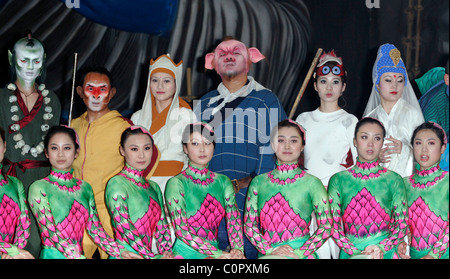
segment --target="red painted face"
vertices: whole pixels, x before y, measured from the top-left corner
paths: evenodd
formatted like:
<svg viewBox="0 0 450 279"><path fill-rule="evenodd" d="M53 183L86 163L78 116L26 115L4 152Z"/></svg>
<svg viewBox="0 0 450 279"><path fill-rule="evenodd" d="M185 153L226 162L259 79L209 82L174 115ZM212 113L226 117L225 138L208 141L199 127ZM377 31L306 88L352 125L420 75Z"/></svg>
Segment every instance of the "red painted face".
<svg viewBox="0 0 450 279"><path fill-rule="evenodd" d="M84 87L83 86L84 96L84 102L87 107L92 111L101 111L105 109L109 103L110 97L109 95L111 90L109 79L106 75L97 73L88 73L85 78Z"/></svg>

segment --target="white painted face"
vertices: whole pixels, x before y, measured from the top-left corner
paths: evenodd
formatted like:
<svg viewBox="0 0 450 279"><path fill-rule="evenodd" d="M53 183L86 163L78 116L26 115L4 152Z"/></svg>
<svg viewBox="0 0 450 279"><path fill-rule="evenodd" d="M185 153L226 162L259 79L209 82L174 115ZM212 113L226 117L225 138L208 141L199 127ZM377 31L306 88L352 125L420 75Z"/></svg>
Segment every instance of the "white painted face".
<svg viewBox="0 0 450 279"><path fill-rule="evenodd" d="M24 40L19 42L15 45L15 54L16 56L15 61L11 61L14 65L16 71L17 79L20 83L25 84L30 83L34 83L35 79L40 75L42 69L44 57L44 51L43 47L40 43L36 42L33 47L26 45L28 40Z"/></svg>

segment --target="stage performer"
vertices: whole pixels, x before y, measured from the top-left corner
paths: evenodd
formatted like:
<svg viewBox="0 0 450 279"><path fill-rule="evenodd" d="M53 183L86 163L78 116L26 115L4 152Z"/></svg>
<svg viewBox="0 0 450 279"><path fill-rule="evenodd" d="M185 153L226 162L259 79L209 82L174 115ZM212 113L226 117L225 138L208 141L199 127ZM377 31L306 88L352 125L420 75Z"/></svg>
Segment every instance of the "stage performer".
<svg viewBox="0 0 450 279"><path fill-rule="evenodd" d="M145 258L153 259L164 258L170 258L173 256L171 252L172 242L168 222L165 215L163 195L157 183L149 180L143 176L144 170L148 168L156 168L155 162L158 157L159 150L154 144L152 135L147 130L140 126L131 126L122 133L120 145L120 152L125 159L125 164L122 170L116 175L109 180L105 192L105 200L110 214L116 241L125 247L127 250L138 254ZM156 239L156 246L160 255L155 255L152 251L152 238Z"/></svg>
<svg viewBox="0 0 450 279"><path fill-rule="evenodd" d="M56 95L47 89L44 83L46 70L46 54L42 43L28 33L28 36L20 39L15 44L12 51L8 52L11 80L7 87L0 89L0 126L6 130L6 140L7 144L3 171L8 175L17 177L23 184L27 196L30 184L37 180L47 176L50 170L49 164L44 155L43 137L51 126L59 124L61 109L60 101ZM30 236L26 248L36 259L39 255L40 247L40 239L36 221L32 218L30 229Z"/></svg>
<svg viewBox="0 0 450 279"><path fill-rule="evenodd" d="M71 125L80 137L80 152L73 165L74 171L74 177L85 181L91 185L93 189L99 217L106 231L109 235L113 235L110 218L104 199L104 193L107 182L110 178L120 172L124 164L124 159L119 152L120 138L123 131L132 125L131 121L125 118L117 110L110 110L108 104L114 96L116 92L111 74L108 70L102 67L81 68L77 74L78 79L76 90L86 106L87 111L77 118L72 121ZM92 258L97 247L85 233L83 245L84 253L87 258ZM108 258L107 254L99 250L101 259Z"/></svg>
<svg viewBox="0 0 450 279"><path fill-rule="evenodd" d="M155 60L151 59L148 79L146 95L141 109L133 114L131 118L132 122L136 125L142 126L150 131L161 154L161 158L157 167L150 179L158 184L163 194L168 179L180 173L187 165L187 156L184 154L181 142L181 133L187 124L195 122L195 117L189 104L179 96L182 82L182 60L177 65L169 55L161 55Z"/></svg>
<svg viewBox="0 0 450 279"><path fill-rule="evenodd" d="M402 179L398 174L383 167L379 163L378 156L381 151L385 134L385 130L381 122L372 118L362 118L357 124L355 129L354 142L358 156L355 166L348 170L339 172L331 177L328 188L328 193L333 223L333 238L341 250L340 259L353 258L398 258L397 247L399 243L406 236L407 219L406 190Z"/></svg>
<svg viewBox="0 0 450 279"><path fill-rule="evenodd" d="M449 176L448 172L441 169L439 164L441 156L444 152L447 144L447 139L445 131L437 124L433 122L426 122L415 129L411 141L414 151L414 157L417 163L414 175L404 178L408 199L409 227L411 243L410 244L410 257L414 259L449 259ZM406 243L403 243L399 246L406 247Z"/></svg>
<svg viewBox="0 0 450 279"><path fill-rule="evenodd" d="M445 69L445 73L442 80L441 80L431 88L419 99L419 103L421 107L425 120L426 121L431 121L436 123L443 127L447 137L449 137L449 68L449 61L447 60L446 68ZM441 157L440 167L445 171L449 171L449 147L447 142L447 146L444 153Z"/></svg>
<svg viewBox="0 0 450 279"><path fill-rule="evenodd" d="M232 180L236 193L236 200L239 210L242 216L249 182L257 175L268 172L274 169L275 163L270 145L270 132L280 121L288 118L276 95L256 81L248 74L251 64L260 61L265 58L257 48L252 47L248 48L243 42L228 37L215 48L214 52L206 54L205 61L205 69L214 69L222 80L217 89L205 94L193 107L198 120L205 121L211 125L216 133L217 139L214 155L209 165L211 171L226 175ZM230 248L224 222L219 229L219 246L222 250ZM246 257L252 259L257 258L257 251L245 236L244 243Z"/></svg>
<svg viewBox="0 0 450 279"><path fill-rule="evenodd" d="M326 189L318 178L306 172L299 162L299 158L306 144L305 130L293 120L283 120L274 129L271 136L272 146L277 158L276 169L256 177L252 181L249 187L244 218L244 232L260 253L261 258L283 257L290 258L317 258L316 250L331 236L332 221ZM311 216L314 211L319 228L310 235Z"/></svg>
<svg viewBox="0 0 450 279"><path fill-rule="evenodd" d="M44 140L45 154L52 166L50 174L46 177L33 183L30 187L28 199L31 210L39 225L42 241L41 259L80 259L85 258L82 249L83 232L86 230L92 238L95 244L111 256L119 258L141 258L140 256L128 251L105 232L98 217L93 191L91 186L84 181L73 177L72 163L79 153L79 142L76 132L71 128L64 126L53 126L48 132Z"/></svg>
<svg viewBox="0 0 450 279"><path fill-rule="evenodd" d="M34 258L28 251L24 250L29 237L29 231L30 221L24 187L21 181L12 176L4 175L0 172L0 258L17 259L32 259ZM5 132L0 126L0 170L6 149Z"/></svg>
<svg viewBox="0 0 450 279"><path fill-rule="evenodd" d="M224 175L213 172L207 167L214 153L215 136L212 127L205 123L200 122L187 125L182 135L183 143L183 148L189 159L188 167L179 174L168 181L165 196L166 202L175 231L176 238L173 248L174 255L187 259L222 258L235 259L243 259L243 235L240 214L235 199L235 194L233 186L229 178ZM224 218L226 221L231 249L228 253L219 248L217 240L219 224Z"/></svg>
<svg viewBox="0 0 450 279"><path fill-rule="evenodd" d="M308 173L320 178L326 189L330 178L334 174L340 171L345 170L353 166L356 159L356 150L353 145L353 135L355 126L358 120L355 116L347 112L339 106L339 99L344 93L347 83L347 73L341 58L332 51L321 56L313 76L314 80L314 88L317 92L320 99L320 105L316 110L302 113L297 117L296 122L305 127L308 143L304 149L304 165ZM339 250L334 241L330 240L321 246L317 253L320 259L339 258ZM311 231L318 229L314 220L311 224Z"/></svg>
<svg viewBox="0 0 450 279"><path fill-rule="evenodd" d="M378 55L374 65L372 74L373 80L373 88L368 103L364 112L364 116L376 118L382 122L386 130L387 136L385 145L380 154L380 161L381 165L391 170L396 172L403 177L413 174L413 156L410 141L413 130L425 121L415 94L410 82L408 82L408 75L399 50L393 44L383 44L378 50Z"/></svg>

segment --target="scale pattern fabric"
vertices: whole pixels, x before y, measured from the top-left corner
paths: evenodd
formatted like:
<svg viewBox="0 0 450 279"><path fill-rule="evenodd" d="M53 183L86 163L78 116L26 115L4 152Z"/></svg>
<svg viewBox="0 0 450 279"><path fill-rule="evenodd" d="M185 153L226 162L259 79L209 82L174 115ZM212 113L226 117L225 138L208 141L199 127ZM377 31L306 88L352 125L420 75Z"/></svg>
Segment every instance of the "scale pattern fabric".
<svg viewBox="0 0 450 279"><path fill-rule="evenodd" d="M223 253L218 247L217 239L219 224L225 217L231 249L237 249L243 251L243 237L240 214L236 204L234 190L229 178L223 175L212 172L207 168L200 169L189 163L188 167L179 174L169 180L166 188L165 197L174 229L176 238L173 251L176 256L180 256L184 258L202 258L211 257L216 258Z"/></svg>
<svg viewBox="0 0 450 279"><path fill-rule="evenodd" d="M84 258L82 247L82 242L84 230L86 230L93 240L96 245L111 256L119 258L122 251L124 251L124 247L120 245L111 237L106 233L99 219L94 199L92 188L88 183L73 177L73 169L70 171L63 171L52 169L49 175L43 179L34 182L30 187L28 200L30 205L31 210L38 223L42 242L42 249L40 258Z"/></svg>
<svg viewBox="0 0 450 279"><path fill-rule="evenodd" d="M126 247L129 246L131 252L137 253L146 258L160 258L161 255L155 255L152 251L152 238L156 239L156 246L160 254L166 251L170 251L172 246L171 242L169 225L165 216L163 195L157 183L147 180L144 176L144 170L138 170L126 164L119 174L110 179L105 190L105 198L109 213L110 213L115 237L117 241Z"/></svg>
<svg viewBox="0 0 450 279"><path fill-rule="evenodd" d="M407 212L407 202L405 186L401 177L396 173L381 166L378 161L364 162L357 160L355 166L348 170L340 172L331 177L328 190L331 212L333 219L333 238L341 249L340 258L346 258L359 255L368 245L377 245L384 254L384 258L398 258L397 249L398 244L406 235L408 217Z"/></svg>
<svg viewBox="0 0 450 279"><path fill-rule="evenodd" d="M23 185L17 178L10 176L5 177L0 172L0 253L6 253L13 257L18 254L17 248L24 249L27 243L29 237L30 217L29 219L28 208L25 192ZM0 163L0 170L2 166Z"/></svg>
<svg viewBox="0 0 450 279"><path fill-rule="evenodd" d="M277 164L277 168L268 173L257 176L252 181L248 191L244 217L244 232L251 242L262 255L270 255L276 247L286 244L294 248L294 253L300 258L316 258L315 252L331 235L332 219L326 190L320 180L300 169L298 163L288 165L286 164L281 165ZM311 215L314 212L319 228L309 236L310 229Z"/></svg>
<svg viewBox="0 0 450 279"><path fill-rule="evenodd" d="M441 170L439 163L425 170L420 170L418 165L414 174L404 178L408 197L409 215L409 228L411 236L411 241L410 254L413 259L419 259L426 255L430 255L434 258L444 258L449 259L449 251L448 247L449 237L449 172Z"/></svg>

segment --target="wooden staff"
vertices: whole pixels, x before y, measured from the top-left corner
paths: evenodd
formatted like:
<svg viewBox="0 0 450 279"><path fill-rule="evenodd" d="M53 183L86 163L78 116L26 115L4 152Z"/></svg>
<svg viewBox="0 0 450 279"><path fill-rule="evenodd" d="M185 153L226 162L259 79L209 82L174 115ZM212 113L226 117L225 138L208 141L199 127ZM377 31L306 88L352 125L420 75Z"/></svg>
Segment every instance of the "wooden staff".
<svg viewBox="0 0 450 279"><path fill-rule="evenodd" d="M323 50L322 48L319 48L316 53L315 57L313 60L306 77L300 89L296 99L292 108L289 115L289 119L292 119L293 116L302 97L312 75L318 62L318 61Z"/></svg>
<svg viewBox="0 0 450 279"><path fill-rule="evenodd" d="M78 53L74 53L74 63L72 81L71 99L70 106L68 122L68 126L70 127L72 118L72 113L74 98L75 84L77 65L77 59Z"/></svg>

